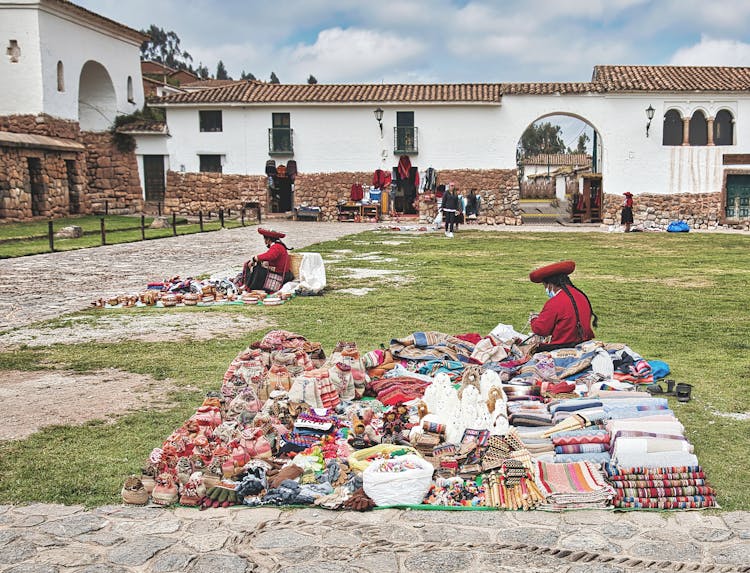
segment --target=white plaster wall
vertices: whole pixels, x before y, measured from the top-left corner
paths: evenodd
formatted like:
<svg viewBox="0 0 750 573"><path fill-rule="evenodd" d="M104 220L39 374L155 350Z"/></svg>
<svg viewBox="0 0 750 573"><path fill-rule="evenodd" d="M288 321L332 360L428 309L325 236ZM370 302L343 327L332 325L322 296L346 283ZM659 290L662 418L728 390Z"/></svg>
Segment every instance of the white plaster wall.
<svg viewBox="0 0 750 573"><path fill-rule="evenodd" d="M22 5L10 5L0 4L0 86L0 115L25 114L37 114L42 112L43 108L41 61L37 12L32 5ZM12 63L6 53L11 38L17 41L21 51L19 62Z"/></svg>
<svg viewBox="0 0 750 573"><path fill-rule="evenodd" d="M300 172L371 171L396 165L399 158L393 154L393 131L397 111L413 111L418 134L418 154L410 156L412 164L422 169L515 169L516 163L515 150L522 133L533 122L550 115L567 114L588 122L597 130L603 148L601 160L605 193L696 193L721 191L723 175L722 153L750 153L750 144L741 140L749 126L750 99L724 96L705 97L699 102L673 96L640 94L616 95L584 94L580 95L504 96L501 105L380 105L384 110L382 139L373 112L376 105L223 107L223 133L200 133L197 107L168 107L167 116L171 138L167 143L173 170L184 164L186 171L198 171L199 153L224 155L223 172L239 174L263 174L268 154L268 133L273 112L289 112L294 133L294 156ZM718 147L675 147L662 145L662 115L679 101L689 114L700 105L711 117L721 108L732 110L735 118L735 145ZM645 110L650 104L656 109L648 138L645 132L647 120ZM275 156L277 163L286 162L289 156Z"/></svg>
<svg viewBox="0 0 750 573"><path fill-rule="evenodd" d="M43 86L43 99L45 112L57 117L78 120L78 101L81 71L86 62L90 60L100 63L107 71L116 91L116 114L129 114L142 107L144 99L140 66L140 45L116 37L102 30L98 30L60 16L40 11L39 16ZM62 61L64 66L65 92L57 92L57 61ZM127 77L132 76L133 86L133 102L128 102ZM108 118L110 126L115 118Z"/></svg>

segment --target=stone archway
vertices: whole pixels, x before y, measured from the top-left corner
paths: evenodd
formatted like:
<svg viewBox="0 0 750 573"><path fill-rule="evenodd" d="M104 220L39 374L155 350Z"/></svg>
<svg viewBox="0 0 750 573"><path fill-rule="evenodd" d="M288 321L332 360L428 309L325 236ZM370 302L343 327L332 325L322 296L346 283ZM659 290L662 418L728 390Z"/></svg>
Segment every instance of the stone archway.
<svg viewBox="0 0 750 573"><path fill-rule="evenodd" d="M89 60L84 65L81 71L79 83L78 108L78 118L81 131L107 131L113 123L116 115L116 95L112 80L105 67L97 62Z"/></svg>

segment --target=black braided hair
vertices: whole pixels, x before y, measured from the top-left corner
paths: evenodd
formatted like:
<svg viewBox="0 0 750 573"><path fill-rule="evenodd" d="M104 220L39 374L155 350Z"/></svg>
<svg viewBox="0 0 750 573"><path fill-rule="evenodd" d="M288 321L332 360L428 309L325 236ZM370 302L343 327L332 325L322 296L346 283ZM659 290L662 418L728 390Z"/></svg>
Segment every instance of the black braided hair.
<svg viewBox="0 0 750 573"><path fill-rule="evenodd" d="M598 317L594 311L590 300L586 294L572 283L568 275L564 274L557 274L545 279L544 282L557 286L564 290L569 296L571 296L567 287L569 286L574 288L584 296L588 302L593 320L593 326L598 328Z"/></svg>

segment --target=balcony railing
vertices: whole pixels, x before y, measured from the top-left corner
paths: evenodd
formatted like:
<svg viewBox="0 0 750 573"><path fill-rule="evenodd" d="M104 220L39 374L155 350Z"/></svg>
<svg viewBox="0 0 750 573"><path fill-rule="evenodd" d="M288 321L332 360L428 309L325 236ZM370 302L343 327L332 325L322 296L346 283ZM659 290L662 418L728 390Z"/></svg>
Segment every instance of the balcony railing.
<svg viewBox="0 0 750 573"><path fill-rule="evenodd" d="M293 129L289 128L269 128L268 132L269 144L269 155L293 155Z"/></svg>
<svg viewBox="0 0 750 573"><path fill-rule="evenodd" d="M398 127L398 126L394 128L394 154L398 155L403 154L418 154L418 127Z"/></svg>

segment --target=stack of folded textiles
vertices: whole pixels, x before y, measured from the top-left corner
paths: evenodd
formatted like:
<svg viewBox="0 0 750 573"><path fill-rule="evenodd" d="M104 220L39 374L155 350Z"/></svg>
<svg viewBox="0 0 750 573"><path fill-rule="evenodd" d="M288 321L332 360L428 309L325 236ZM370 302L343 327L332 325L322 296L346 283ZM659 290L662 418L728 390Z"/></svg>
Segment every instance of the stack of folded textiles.
<svg viewBox="0 0 750 573"><path fill-rule="evenodd" d="M514 426L531 426L535 427L552 425L552 417L548 410L546 405L538 401L532 400L521 400L508 402L509 423Z"/></svg>
<svg viewBox="0 0 750 573"><path fill-rule="evenodd" d="M700 466L666 467L662 468L618 467L611 464L605 464L607 478L615 492L613 503L615 507L622 508L657 509L694 509L718 507L715 490L707 483L704 472Z"/></svg>
<svg viewBox="0 0 750 573"><path fill-rule="evenodd" d="M532 428L516 428L516 433L526 450L536 459L544 459L551 462L554 454L554 446L551 438L542 436L538 431Z"/></svg>
<svg viewBox="0 0 750 573"><path fill-rule="evenodd" d="M611 434L611 451L612 463L621 467L644 467L648 468L694 466L698 465L697 457L693 453L693 447L684 436L684 426L672 415L654 415L636 418L612 420L608 421L606 426Z"/></svg>
<svg viewBox="0 0 750 573"><path fill-rule="evenodd" d="M610 433L602 427L592 427L583 429L559 432L552 435L552 440L554 447L554 461L560 463L586 461L599 464L610 461Z"/></svg>
<svg viewBox="0 0 750 573"><path fill-rule="evenodd" d="M668 402L666 398L656 398L644 393L638 393L627 399L601 399L607 418L614 419L618 419L635 418L654 415L655 414L674 415L673 411L669 408Z"/></svg>
<svg viewBox="0 0 750 573"><path fill-rule="evenodd" d="M589 509L606 507L614 494L613 488L609 485L596 465L588 462L558 463L546 463L542 461L537 461L536 474L538 487L545 497L545 502L538 508L550 510L580 509L585 508Z"/></svg>
<svg viewBox="0 0 750 573"><path fill-rule="evenodd" d="M583 415L588 421L597 421L606 418L601 400L596 399L576 398L571 399L566 399L550 403L548 407L552 417L552 423L555 424L575 414Z"/></svg>
<svg viewBox="0 0 750 573"><path fill-rule="evenodd" d="M425 390L429 385L429 383L416 378L404 376L384 378L371 381L369 387L372 392L376 394L378 400L383 404L390 405L407 402L414 399L423 397Z"/></svg>

